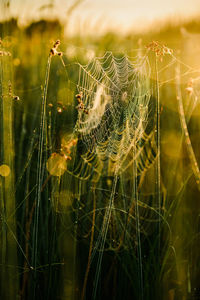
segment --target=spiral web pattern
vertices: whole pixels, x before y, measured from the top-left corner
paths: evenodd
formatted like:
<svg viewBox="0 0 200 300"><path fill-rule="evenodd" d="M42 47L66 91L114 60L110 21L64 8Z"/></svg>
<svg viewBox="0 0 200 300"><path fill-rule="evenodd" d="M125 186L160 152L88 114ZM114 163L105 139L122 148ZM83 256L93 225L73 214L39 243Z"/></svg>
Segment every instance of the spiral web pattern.
<svg viewBox="0 0 200 300"><path fill-rule="evenodd" d="M102 58L97 58L85 66L80 65L79 72L78 91L82 96L82 100L88 113L83 110L79 110L77 123L75 128L85 146L87 151L96 155L105 167L105 162L109 162L109 174L118 174L126 170L136 158L140 157L141 161L137 164L139 173L145 168L142 162L144 144L149 143L154 147L151 133L149 131L149 116L152 110L151 103L152 89L150 81L150 67L147 57L137 57L133 62L126 55L119 58L114 57L111 52L107 52Z"/></svg>

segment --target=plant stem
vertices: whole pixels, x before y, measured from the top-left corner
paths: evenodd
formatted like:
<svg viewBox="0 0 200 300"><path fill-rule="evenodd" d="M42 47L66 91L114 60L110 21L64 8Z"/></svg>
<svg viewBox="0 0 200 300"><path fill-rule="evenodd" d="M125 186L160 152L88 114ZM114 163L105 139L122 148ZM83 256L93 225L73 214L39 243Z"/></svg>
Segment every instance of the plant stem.
<svg viewBox="0 0 200 300"><path fill-rule="evenodd" d="M15 215L13 213L15 210L14 176L14 152L13 129L13 110L12 87L12 78L11 59L9 56L1 57L0 67L1 77L1 109L0 138L1 136L0 145L1 151L0 164L3 163L9 166L10 170L10 174L4 178L0 176L0 191L1 189L0 198L0 206L2 222L1 243L1 252L2 276L0 294L2 299L15 299L18 292L18 276L16 276L17 272L16 268L18 264L17 262L16 225ZM13 265L15 268L8 268L7 265ZM6 284L4 283L6 278Z"/></svg>
<svg viewBox="0 0 200 300"><path fill-rule="evenodd" d="M42 101L41 118L40 123L39 144L38 150L37 171L37 177L36 181L37 185L36 192L36 203L34 220L33 239L33 263L35 284L34 287L34 296L36 296L37 276L37 266L38 260L37 262L38 246L38 236L39 218L40 210L41 196L42 184L43 162L43 154L45 137L45 133L46 127L45 129L46 117L46 110L47 94L49 78L51 62L51 55L49 55L46 70L45 81L43 97Z"/></svg>
<svg viewBox="0 0 200 300"><path fill-rule="evenodd" d="M183 105L181 89L180 84L180 66L179 63L176 69L176 88L178 105L179 115L182 128L184 133L186 145L189 157L191 164L192 169L195 177L198 189L200 190L200 172L199 168L193 148L191 142L188 130L185 115Z"/></svg>

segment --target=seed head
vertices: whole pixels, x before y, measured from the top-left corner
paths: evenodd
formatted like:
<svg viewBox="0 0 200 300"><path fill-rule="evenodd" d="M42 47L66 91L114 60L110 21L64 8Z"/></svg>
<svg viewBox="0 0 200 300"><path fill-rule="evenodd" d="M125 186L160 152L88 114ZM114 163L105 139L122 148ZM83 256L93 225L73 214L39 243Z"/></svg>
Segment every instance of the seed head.
<svg viewBox="0 0 200 300"><path fill-rule="evenodd" d="M82 98L82 92L80 92L80 93L76 95L76 97L79 103L81 102Z"/></svg>
<svg viewBox="0 0 200 300"><path fill-rule="evenodd" d="M188 94L191 95L194 93L193 84L193 78L190 78L190 79L187 84L187 87L185 89Z"/></svg>
<svg viewBox="0 0 200 300"><path fill-rule="evenodd" d="M50 55L55 56L55 55L62 56L63 55L62 52L58 52L57 49L60 44L60 40L57 40L54 44L50 51Z"/></svg>
<svg viewBox="0 0 200 300"><path fill-rule="evenodd" d="M54 56L58 53L57 52L55 48L51 48L50 53L53 57Z"/></svg>
<svg viewBox="0 0 200 300"><path fill-rule="evenodd" d="M155 52L156 56L159 56L160 57L165 55L166 54L172 55L173 54L173 50L169 48L164 45L163 45L157 41L153 41L147 45L146 46L147 49L151 51Z"/></svg>
<svg viewBox="0 0 200 300"><path fill-rule="evenodd" d="M19 96L13 96L13 100L15 101L19 101L20 100Z"/></svg>
<svg viewBox="0 0 200 300"><path fill-rule="evenodd" d="M54 44L53 48L57 49L57 48L60 44L60 40L57 40Z"/></svg>
<svg viewBox="0 0 200 300"><path fill-rule="evenodd" d="M62 113L62 111L63 111L61 107L57 107L57 111L58 113Z"/></svg>

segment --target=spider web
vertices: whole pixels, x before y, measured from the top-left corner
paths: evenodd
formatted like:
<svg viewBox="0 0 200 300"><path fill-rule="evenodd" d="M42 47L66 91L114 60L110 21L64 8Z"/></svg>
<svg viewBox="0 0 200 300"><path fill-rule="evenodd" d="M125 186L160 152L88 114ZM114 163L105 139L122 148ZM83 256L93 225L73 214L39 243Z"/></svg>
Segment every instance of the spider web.
<svg viewBox="0 0 200 300"><path fill-rule="evenodd" d="M153 137L149 129L152 119L150 116L152 113L152 88L150 80L150 65L147 57L136 57L133 62L128 56L114 57L111 52L107 52L103 57L95 59L85 66L79 65L79 78L77 87L79 92L82 96L82 100L85 108L87 109L87 113L83 110L79 110L78 116L75 129L84 144L87 151L96 155L103 165L109 161L109 170L105 169L111 174L118 174L125 171L137 157L138 172L143 171L142 163L145 145L148 144L153 148L155 148ZM156 151L155 149L150 154L153 159L152 153Z"/></svg>
<svg viewBox="0 0 200 300"><path fill-rule="evenodd" d="M94 289L93 293L95 299L103 255L103 251L124 248L133 248L137 255L141 285L142 283L142 268L141 239L156 228L151 225L160 222L160 207L157 201L155 190L150 203L145 203L145 197L139 194L139 187L147 170L153 165L155 178L156 168L154 163L158 152L156 136L156 102L153 94L155 86L151 79L151 67L147 56L139 56L132 58L125 55L115 58L111 52L106 52L104 56L95 58L85 66L79 64L79 77L77 87L82 106L78 106L78 114L75 128L75 132L78 136L78 152L82 160L78 159L79 173L82 178L90 176L88 183L82 183L87 186L87 201L82 200L84 208L78 217L81 222L79 230L80 236L86 236L93 230L94 234L92 251L89 264L93 261L98 250ZM81 200L83 187L79 186L80 204ZM99 176L94 176L93 168Z"/></svg>

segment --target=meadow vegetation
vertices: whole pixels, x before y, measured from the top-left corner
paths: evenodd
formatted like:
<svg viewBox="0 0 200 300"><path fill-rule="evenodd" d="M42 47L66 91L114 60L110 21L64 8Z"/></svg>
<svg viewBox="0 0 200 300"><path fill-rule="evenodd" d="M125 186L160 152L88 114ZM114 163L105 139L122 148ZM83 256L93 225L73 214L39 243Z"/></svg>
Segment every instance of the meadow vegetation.
<svg viewBox="0 0 200 300"><path fill-rule="evenodd" d="M0 299L62 299L87 300L92 299L181 300L200 299L200 261L199 257L200 203L200 154L200 67L199 63L200 43L200 24L199 19L177 23L169 22L143 33L131 33L124 35L108 32L100 36L67 36L61 23L57 20L41 20L20 28L16 18L0 23L0 221Z"/></svg>

